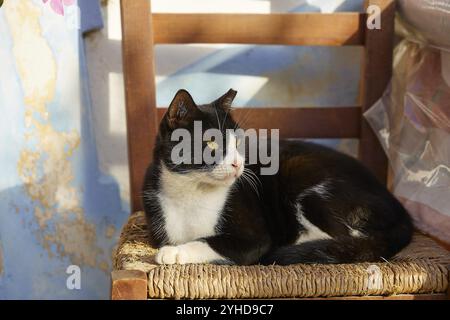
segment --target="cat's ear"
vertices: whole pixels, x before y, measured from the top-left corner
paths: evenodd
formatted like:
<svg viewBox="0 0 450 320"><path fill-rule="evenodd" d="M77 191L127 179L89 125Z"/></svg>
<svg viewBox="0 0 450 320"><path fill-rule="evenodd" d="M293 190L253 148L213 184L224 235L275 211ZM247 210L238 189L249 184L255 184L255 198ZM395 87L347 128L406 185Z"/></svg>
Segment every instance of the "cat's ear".
<svg viewBox="0 0 450 320"><path fill-rule="evenodd" d="M229 91L215 101L214 104L220 106L226 110L231 108L233 101L237 94L237 91L230 89Z"/></svg>
<svg viewBox="0 0 450 320"><path fill-rule="evenodd" d="M168 109L168 114L167 118L169 126L172 128L184 127L194 120L195 116L199 111L192 97L187 90L182 89L177 92L170 105Z"/></svg>

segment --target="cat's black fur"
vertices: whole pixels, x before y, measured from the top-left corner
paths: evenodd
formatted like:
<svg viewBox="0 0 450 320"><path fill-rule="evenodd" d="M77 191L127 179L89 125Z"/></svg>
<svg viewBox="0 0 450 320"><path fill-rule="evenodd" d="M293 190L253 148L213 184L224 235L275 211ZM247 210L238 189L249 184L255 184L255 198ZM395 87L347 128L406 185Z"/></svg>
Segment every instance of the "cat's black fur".
<svg viewBox="0 0 450 320"><path fill-rule="evenodd" d="M409 215L403 207L377 179L359 162L351 157L322 146L306 142L280 141L280 169L276 175L268 176L260 175L259 165L246 166L260 178L259 195L246 183L235 183L222 212L216 235L199 240L206 241L210 247L233 263L241 265L257 264L330 263L344 263L377 261L390 258L409 243L412 235L412 225ZM170 152L174 144L170 140L170 135L174 128L182 126L191 131L193 119L202 121L204 130L212 127L219 128L217 116L224 125L222 129L235 128L236 124L229 109L235 92L231 90L213 104L196 107L186 91L180 91L160 124L153 161L146 174L144 188L145 208L150 234L159 247L169 243L164 231L164 218L156 195L160 187L160 176L162 162L170 169L181 174L187 170L208 169L206 165L195 165L175 166L171 164ZM308 221L329 235L331 239L309 241L296 245L295 241L306 229L298 220L299 209ZM314 187L321 184L327 188L323 194L314 191Z"/></svg>

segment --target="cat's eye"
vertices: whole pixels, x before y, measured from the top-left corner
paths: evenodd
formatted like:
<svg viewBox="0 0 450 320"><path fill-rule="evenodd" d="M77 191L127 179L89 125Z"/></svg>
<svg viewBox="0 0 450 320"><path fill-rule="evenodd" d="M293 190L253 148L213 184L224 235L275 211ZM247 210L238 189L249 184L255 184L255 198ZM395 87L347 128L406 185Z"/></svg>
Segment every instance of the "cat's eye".
<svg viewBox="0 0 450 320"><path fill-rule="evenodd" d="M214 141L207 141L207 144L210 149L214 150L218 149L219 145Z"/></svg>
<svg viewBox="0 0 450 320"><path fill-rule="evenodd" d="M236 147L239 147L241 143L241 139L236 139Z"/></svg>

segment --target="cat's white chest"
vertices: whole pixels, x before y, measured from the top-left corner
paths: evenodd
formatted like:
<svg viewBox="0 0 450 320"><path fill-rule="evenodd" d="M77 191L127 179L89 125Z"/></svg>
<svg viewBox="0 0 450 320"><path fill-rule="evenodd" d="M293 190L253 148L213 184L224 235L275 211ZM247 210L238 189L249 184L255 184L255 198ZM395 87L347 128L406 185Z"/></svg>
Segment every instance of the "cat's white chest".
<svg viewBox="0 0 450 320"><path fill-rule="evenodd" d="M163 215L166 234L169 240L170 244L176 245L196 240L200 238L212 236L216 234L216 229L220 219L222 210L226 202L228 190L224 189L220 189L212 191L207 191L200 189L186 187L186 184L179 189L177 185L166 185L158 196Z"/></svg>

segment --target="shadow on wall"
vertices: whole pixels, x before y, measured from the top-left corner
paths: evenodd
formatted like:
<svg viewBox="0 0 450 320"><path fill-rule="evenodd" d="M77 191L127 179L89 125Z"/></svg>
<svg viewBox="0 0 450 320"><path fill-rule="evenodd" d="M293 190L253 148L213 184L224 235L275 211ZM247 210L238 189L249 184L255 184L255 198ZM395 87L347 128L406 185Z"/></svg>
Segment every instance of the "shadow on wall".
<svg viewBox="0 0 450 320"><path fill-rule="evenodd" d="M92 101L92 122L100 169L104 173L110 175L120 184L120 198L128 209L129 193L128 161L127 154L125 102L123 81L121 43L120 15L119 0L108 0L108 6L101 7L105 28L85 35L86 57L89 75L90 93Z"/></svg>

